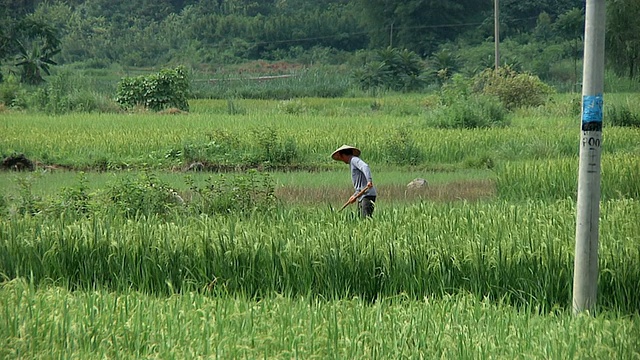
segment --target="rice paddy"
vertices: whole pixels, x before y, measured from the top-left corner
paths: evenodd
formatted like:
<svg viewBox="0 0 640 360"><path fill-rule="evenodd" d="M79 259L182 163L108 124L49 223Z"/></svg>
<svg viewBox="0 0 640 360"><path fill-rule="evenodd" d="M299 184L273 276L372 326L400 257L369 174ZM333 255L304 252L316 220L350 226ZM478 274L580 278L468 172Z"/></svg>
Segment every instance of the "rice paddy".
<svg viewBox="0 0 640 360"><path fill-rule="evenodd" d="M234 100L234 113L224 101L195 101L189 115L131 114L73 114L54 117L12 112L0 120L1 150L6 153L21 152L37 163L33 172L0 172L0 357L5 358L475 358L640 358L640 133L637 128L604 127L597 311L591 316L572 316L571 309L579 128L562 96L547 108L518 112L510 127L482 129L436 129L423 122L429 99L415 95L402 98L276 101ZM360 146L380 192L373 219L361 220L352 208L336 212L352 191L347 165L332 162L328 154L343 143ZM424 177L429 185L417 190L406 189L408 181ZM420 152L420 158L404 158L406 148ZM188 165L201 162L204 171L188 171ZM210 172L224 166L225 174ZM235 208L225 201L243 203Z"/></svg>

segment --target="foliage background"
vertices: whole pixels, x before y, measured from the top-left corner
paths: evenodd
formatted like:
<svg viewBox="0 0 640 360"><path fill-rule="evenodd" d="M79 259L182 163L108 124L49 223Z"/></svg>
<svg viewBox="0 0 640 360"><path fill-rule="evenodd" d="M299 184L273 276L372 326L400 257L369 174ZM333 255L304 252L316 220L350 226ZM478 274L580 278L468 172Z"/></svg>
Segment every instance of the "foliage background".
<svg viewBox="0 0 640 360"><path fill-rule="evenodd" d="M470 76L493 65L493 1L438 1L412 0L408 1L282 0L254 1L250 0L116 1L101 0L39 1L2 0L0 8L0 60L4 63L3 74L8 74L17 63L17 39L28 49L49 50L48 58L60 64L79 64L88 69L109 69L115 65L126 68L154 68L183 65L215 77L230 65L262 60L270 62L286 61L307 67L321 65L343 65L355 70L379 57L374 51L389 47L413 53L426 62L427 74L450 74L457 72ZM580 79L585 2L576 0L546 1L501 1L500 6L501 63L523 72L529 72L564 90L575 90ZM638 3L632 0L616 0L607 3L607 46L608 66L620 76L636 78L640 64L640 22L628 16L638 13ZM255 70L261 73L290 73L292 69L284 67L268 68L235 68L240 75ZM60 53L53 53L51 31L56 32ZM24 23L38 24L29 28Z"/></svg>

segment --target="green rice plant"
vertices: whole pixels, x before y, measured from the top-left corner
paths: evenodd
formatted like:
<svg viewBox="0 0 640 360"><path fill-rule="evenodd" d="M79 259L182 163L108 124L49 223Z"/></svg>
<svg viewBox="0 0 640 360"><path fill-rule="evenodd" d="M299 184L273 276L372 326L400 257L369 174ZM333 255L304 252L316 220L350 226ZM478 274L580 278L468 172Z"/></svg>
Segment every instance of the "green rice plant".
<svg viewBox="0 0 640 360"><path fill-rule="evenodd" d="M627 106L623 105L618 107L619 106L613 106L609 107L606 116L607 123L611 124L612 126L633 127L640 127L640 113L634 112Z"/></svg>
<svg viewBox="0 0 640 360"><path fill-rule="evenodd" d="M506 163L496 169L497 188L499 196L505 199L515 200L522 199L576 199L578 179L578 159L567 159ZM640 164L637 160L637 156L633 154L622 154L618 155L603 155L601 162L601 199L622 199L627 198L638 199L640 195Z"/></svg>
<svg viewBox="0 0 640 360"><path fill-rule="evenodd" d="M327 299L359 298L369 301L403 294L411 299L439 298L467 292L477 298L545 313L557 309L570 309L575 229L575 202L571 200L552 202L530 200L517 203L425 203L403 207L385 207L381 202L373 221L362 221L352 214L314 208L278 208L254 213L250 216L176 215L169 220L154 214L135 221L109 210L86 219L40 216L3 218L0 230L0 272L8 279L27 277L38 286L52 281L73 289L103 288L115 291L136 290L152 294L218 291L260 299L275 293L291 296L308 296ZM637 200L607 202L602 207L600 266L602 287L608 290L599 293L598 308L631 314L638 312L639 296L635 290L640 279L640 272L635 265L640 259L639 240L635 225L640 222L640 208Z"/></svg>
<svg viewBox="0 0 640 360"><path fill-rule="evenodd" d="M389 161L384 142L402 123L411 128L412 141L424 152L424 161L416 166L431 166L435 168L446 166L465 166L465 162L485 155L497 164L501 162L576 156L579 131L579 119L575 119L573 126L569 118L551 118L532 111L528 117L515 119L509 127L474 129L442 129L425 126L423 111L401 116L394 112L403 112L403 107L420 108L420 100L412 96L405 105L398 98L384 98L382 110L375 112L369 109L372 99L350 99L336 100L310 99L304 101L305 107L315 110L299 115L283 114L277 110L277 102L250 100L244 100L238 105L247 109L247 115L228 115L225 101L214 102L211 109L200 113L195 111L177 121L175 117L151 113L127 114L69 114L53 117L40 114L15 113L3 121L4 147L23 153L32 159L83 170L99 167L103 169L172 169L189 164L188 157L181 157L192 148L195 161L203 161L210 157L212 163L243 167L256 160L253 155L266 155L254 135L254 129L272 129L276 131L279 148L283 151L287 140L297 157L287 166L294 168L302 163L310 167L325 167L332 163L328 155L338 146L345 143L361 147L363 155L372 166L384 165ZM607 154L638 151L638 128L609 127L605 135ZM229 134L225 139L210 136L219 132ZM338 115L326 116L330 111L338 111ZM217 140L216 144L209 146L212 140ZM226 149L218 151L218 144Z"/></svg>
<svg viewBox="0 0 640 360"><path fill-rule="evenodd" d="M284 100L307 97L333 98L345 96L352 87L352 79L341 70L316 68L316 69L299 70L277 76L267 76L254 78L231 75L224 75L213 80L194 82L191 91L196 99L226 99L230 97L241 99Z"/></svg>
<svg viewBox="0 0 640 360"><path fill-rule="evenodd" d="M39 288L26 281L14 280L0 285L0 305L4 314L0 319L0 358L33 358L50 357L91 359L116 358L343 358L357 359L414 357L425 358L545 358L552 359L575 358L633 358L637 355L639 332L637 315L628 317L615 312L606 312L596 317L574 316L567 312L533 314L466 294L413 300L401 295L370 303L358 298L327 301L305 297L271 296L258 300L221 293L214 297L193 292L163 297L152 296L128 290L116 293L99 289L82 292L51 286Z"/></svg>
<svg viewBox="0 0 640 360"><path fill-rule="evenodd" d="M227 113L230 115L246 114L246 109L239 107L233 99L227 99Z"/></svg>

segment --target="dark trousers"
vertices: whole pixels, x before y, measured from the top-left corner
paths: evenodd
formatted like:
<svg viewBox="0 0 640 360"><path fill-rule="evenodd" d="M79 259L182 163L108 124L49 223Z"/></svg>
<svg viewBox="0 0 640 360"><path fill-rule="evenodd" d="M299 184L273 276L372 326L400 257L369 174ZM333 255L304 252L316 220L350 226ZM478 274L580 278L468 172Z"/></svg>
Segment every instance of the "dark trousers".
<svg viewBox="0 0 640 360"><path fill-rule="evenodd" d="M361 217L365 218L366 217L371 217L374 211L376 197L374 196L365 196L360 200L358 204L359 210Z"/></svg>

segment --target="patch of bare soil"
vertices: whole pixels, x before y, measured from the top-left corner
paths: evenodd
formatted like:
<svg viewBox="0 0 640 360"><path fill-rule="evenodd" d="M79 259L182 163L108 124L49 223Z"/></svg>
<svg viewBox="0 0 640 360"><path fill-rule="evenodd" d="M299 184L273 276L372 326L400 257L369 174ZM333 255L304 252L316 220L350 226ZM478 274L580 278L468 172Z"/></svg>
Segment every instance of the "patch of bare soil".
<svg viewBox="0 0 640 360"><path fill-rule="evenodd" d="M21 171L33 171L35 167L34 168L34 163L23 154L13 154L3 159L1 166L2 170Z"/></svg>

